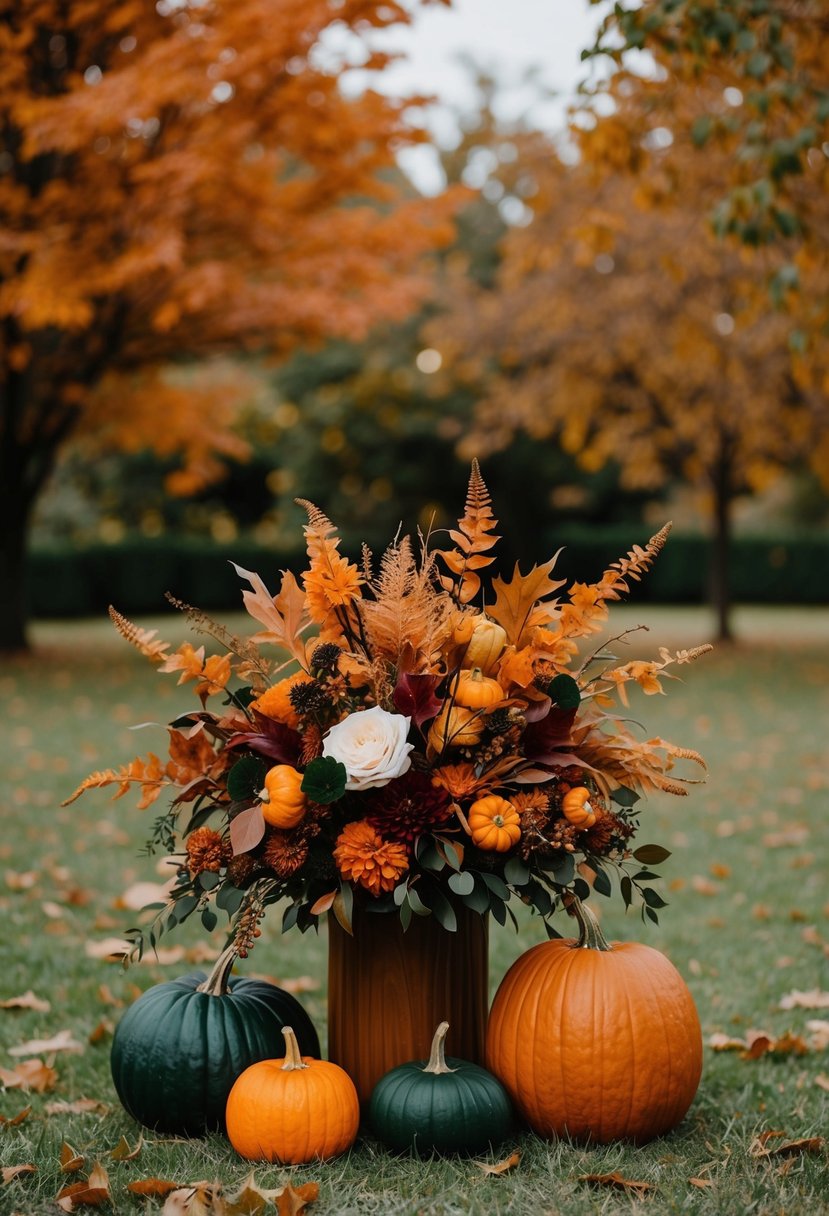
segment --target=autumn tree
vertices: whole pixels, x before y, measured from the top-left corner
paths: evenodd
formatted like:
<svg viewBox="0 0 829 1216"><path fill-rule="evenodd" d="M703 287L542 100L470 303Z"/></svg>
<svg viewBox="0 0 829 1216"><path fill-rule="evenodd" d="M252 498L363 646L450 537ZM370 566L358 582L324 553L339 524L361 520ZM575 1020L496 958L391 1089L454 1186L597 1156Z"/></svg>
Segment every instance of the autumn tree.
<svg viewBox="0 0 829 1216"><path fill-rule="evenodd" d="M685 27L670 27L662 43L653 39L656 63L644 77L623 66L574 116L571 147L563 160L553 142L540 136L525 142L521 163L533 181L532 222L512 232L505 241L496 291L479 293L458 282L451 322L433 330L451 366L467 367L482 389L477 432L467 440L468 448L505 447L517 430L558 441L585 467L618 461L626 484L654 488L677 475L704 489L714 537L713 589L721 637L729 628L728 555L733 500L738 493L758 489L800 459L829 483L827 304L829 299L827 145L817 146L806 122L815 105L816 89L791 90L792 113L774 97L762 110L769 121L762 133L732 115L746 103L747 40L735 54L701 53ZM616 5L608 29L624 18L650 34L649 13L673 11L680 25L687 12L718 7L656 0L627 15ZM805 142L801 164L777 161L786 132ZM771 184L765 191L743 145L757 138ZM819 65L800 33L793 39L811 72Z"/></svg>
<svg viewBox="0 0 829 1216"><path fill-rule="evenodd" d="M344 60L322 44L331 25L364 38L373 29L411 18L411 7L390 0L166 0L153 4L104 0L68 5L52 0L0 0L0 519L0 648L25 644L24 554L33 505L67 441L86 434L102 444L182 453L183 462L171 488L185 491L215 475L221 456L240 454L231 426L238 393L209 373L169 372L170 363L259 349L280 353L334 334L361 338L376 317L405 316L429 282L420 256L451 236L449 200L426 200L400 190L400 175L389 173L401 145L425 137L407 121L405 104L371 90L349 98L339 86ZM368 49L365 66L382 71L386 58Z"/></svg>

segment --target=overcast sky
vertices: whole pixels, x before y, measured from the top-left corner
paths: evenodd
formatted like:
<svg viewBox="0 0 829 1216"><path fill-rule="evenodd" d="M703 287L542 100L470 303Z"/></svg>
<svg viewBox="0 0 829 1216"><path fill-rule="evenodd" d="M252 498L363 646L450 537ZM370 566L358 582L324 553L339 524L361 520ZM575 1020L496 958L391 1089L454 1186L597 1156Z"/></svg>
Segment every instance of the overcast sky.
<svg viewBox="0 0 829 1216"><path fill-rule="evenodd" d="M580 61L580 51L591 43L602 10L583 0L454 0L450 9L438 4L418 10L412 27L397 26L376 39L377 45L406 52L407 59L373 78L372 85L392 94L432 93L453 108L470 104L473 96L469 72L458 60L464 53L492 72L502 83L501 108L506 118L522 115L533 102L532 121L550 130L562 129L567 99L588 70ZM423 189L440 189L436 166L427 151L411 151L403 163ZM453 125L449 116L436 106L429 119L432 126L442 140L450 139ZM559 96L541 106L537 103L538 92L526 84L531 72Z"/></svg>

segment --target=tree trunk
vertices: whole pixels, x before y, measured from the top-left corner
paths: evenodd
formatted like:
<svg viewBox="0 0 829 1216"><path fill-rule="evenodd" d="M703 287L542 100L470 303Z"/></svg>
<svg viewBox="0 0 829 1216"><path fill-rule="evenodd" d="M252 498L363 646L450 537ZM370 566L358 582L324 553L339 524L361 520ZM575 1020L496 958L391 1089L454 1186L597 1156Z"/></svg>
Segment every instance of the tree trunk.
<svg viewBox="0 0 829 1216"><path fill-rule="evenodd" d="M732 462L729 438L722 434L719 456L713 472L714 508L714 528L710 586L711 601L715 616L717 628L716 640L720 642L732 641L731 614L730 564L731 546L731 510L733 495Z"/></svg>
<svg viewBox="0 0 829 1216"><path fill-rule="evenodd" d="M13 468L4 468L0 474L0 653L8 654L28 648L27 628L28 600L26 584L26 561L27 539L31 512L29 503L24 494L18 467L17 476Z"/></svg>

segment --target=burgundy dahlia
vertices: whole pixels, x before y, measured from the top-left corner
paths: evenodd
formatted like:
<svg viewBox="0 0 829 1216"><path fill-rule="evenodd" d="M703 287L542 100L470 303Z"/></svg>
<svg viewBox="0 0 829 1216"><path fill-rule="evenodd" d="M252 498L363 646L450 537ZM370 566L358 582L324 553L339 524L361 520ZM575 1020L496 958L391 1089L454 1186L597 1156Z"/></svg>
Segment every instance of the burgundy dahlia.
<svg viewBox="0 0 829 1216"><path fill-rule="evenodd" d="M370 808L366 817L371 826L386 839L404 843L410 848L418 836L441 826L448 820L451 814L451 800L446 790L433 786L429 773L411 771L378 790L372 795Z"/></svg>

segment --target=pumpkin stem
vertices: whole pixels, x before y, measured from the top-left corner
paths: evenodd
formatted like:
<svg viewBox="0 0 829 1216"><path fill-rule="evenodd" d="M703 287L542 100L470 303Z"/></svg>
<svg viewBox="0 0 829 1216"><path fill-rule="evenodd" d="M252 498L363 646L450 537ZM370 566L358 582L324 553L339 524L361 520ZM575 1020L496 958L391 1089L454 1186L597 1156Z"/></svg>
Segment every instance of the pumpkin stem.
<svg viewBox="0 0 829 1216"><path fill-rule="evenodd" d="M229 975L238 955L235 942L227 946L218 957L207 979L197 987L197 991L213 996L221 997L227 994Z"/></svg>
<svg viewBox="0 0 829 1216"><path fill-rule="evenodd" d="M286 1053L284 1062L281 1066L281 1070L286 1071L290 1071L302 1069L306 1069L310 1066L303 1061L298 1043L293 1029L289 1026L282 1027L282 1034L285 1041L285 1049Z"/></svg>
<svg viewBox="0 0 829 1216"><path fill-rule="evenodd" d="M449 1028L449 1022L443 1021L436 1029L431 1046L431 1051L428 1063L422 1072L437 1075L452 1073L457 1070L451 1068L446 1064L444 1048L444 1041Z"/></svg>
<svg viewBox="0 0 829 1216"><path fill-rule="evenodd" d="M591 908L583 903L579 898L574 896L567 906L568 912L575 917L579 925L580 933L575 948L596 950L602 952L612 951L612 947L605 937L595 914Z"/></svg>

